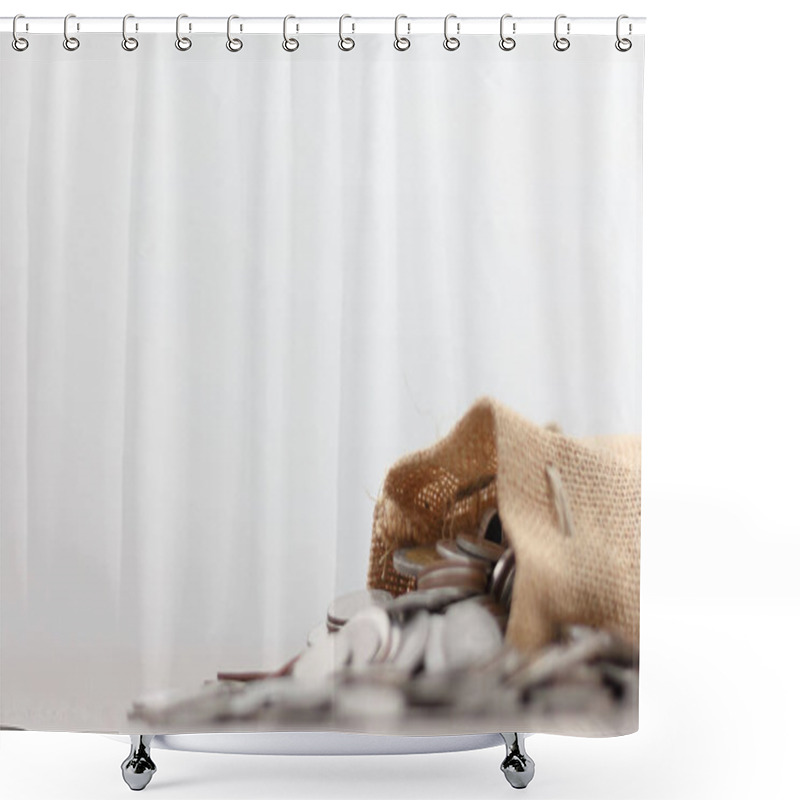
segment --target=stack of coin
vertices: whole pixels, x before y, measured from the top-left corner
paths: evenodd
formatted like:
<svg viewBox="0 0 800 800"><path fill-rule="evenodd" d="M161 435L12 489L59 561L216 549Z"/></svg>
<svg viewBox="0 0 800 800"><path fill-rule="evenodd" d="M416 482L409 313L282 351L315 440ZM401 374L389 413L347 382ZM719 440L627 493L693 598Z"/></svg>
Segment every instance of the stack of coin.
<svg viewBox="0 0 800 800"><path fill-rule="evenodd" d="M416 588L420 590L448 587L454 587L473 594L488 594L507 615L510 609L515 571L514 554L506 537L496 509L489 509L483 516L477 532L463 532L452 538L441 538L432 546L419 546L397 549L393 554L393 568L401 574L416 579Z"/></svg>
<svg viewBox="0 0 800 800"><path fill-rule="evenodd" d="M372 605L383 605L392 600L392 595L388 592L380 590L350 592L337 598L329 605L327 613L327 628L329 632L338 630L360 611Z"/></svg>

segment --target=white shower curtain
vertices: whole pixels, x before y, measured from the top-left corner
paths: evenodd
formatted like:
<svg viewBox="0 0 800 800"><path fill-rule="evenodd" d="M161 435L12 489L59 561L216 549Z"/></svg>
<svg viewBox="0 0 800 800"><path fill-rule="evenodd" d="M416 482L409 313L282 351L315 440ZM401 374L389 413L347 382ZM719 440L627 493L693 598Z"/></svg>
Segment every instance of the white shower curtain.
<svg viewBox="0 0 800 800"><path fill-rule="evenodd" d="M190 51L179 52L173 34L141 34L138 50L126 53L117 34L85 34L76 52L65 51L60 34L37 35L24 53L2 40L1 456L2 612L0 707L2 725L49 730L137 731L124 715L131 699L154 688L195 686L219 671L275 668L301 648L333 596L365 585L374 503L390 464L444 435L478 397L493 396L536 423L556 422L574 436L640 432L641 131L643 40L621 53L611 35L572 36L569 50L558 53L548 35L520 36L513 52L501 51L496 35L465 36L457 52L443 49L441 35L419 34L405 53L394 49L391 35L358 35L352 52L342 52L334 35L301 35L297 52L285 52L279 36L245 36L241 52L228 52L224 34L195 35Z"/></svg>

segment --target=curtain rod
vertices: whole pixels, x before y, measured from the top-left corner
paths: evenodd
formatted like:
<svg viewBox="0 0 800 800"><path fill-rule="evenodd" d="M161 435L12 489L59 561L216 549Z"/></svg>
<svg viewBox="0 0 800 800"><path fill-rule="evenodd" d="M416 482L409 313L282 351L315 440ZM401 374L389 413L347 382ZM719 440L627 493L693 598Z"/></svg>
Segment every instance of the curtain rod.
<svg viewBox="0 0 800 800"><path fill-rule="evenodd" d="M562 16L559 25L570 25L570 34L588 34L615 35L617 21L616 17L576 17ZM85 33L120 33L122 26L122 17L76 17L70 19L70 28ZM248 34L268 33L279 34L283 32L284 17L245 17L235 18L234 30ZM339 17L313 17L297 16L291 20L291 28L302 34L336 34L339 30ZM459 35L482 34L497 34L501 17L456 17L450 20ZM393 33L395 29L395 17L364 17L347 15L347 32L366 33ZM517 35L532 34L553 34L554 17L508 17L505 24ZM63 33L64 17L21 17L17 24L18 33ZM175 17L132 17L128 20L128 30L148 33L175 32ZM226 33L228 18L186 16L181 22L192 33ZM410 34L442 33L444 17L410 17L402 17L401 23L404 33L410 25ZM624 20L625 35L644 33L646 17L629 17ZM13 17L2 17L0 21L0 31L12 32Z"/></svg>

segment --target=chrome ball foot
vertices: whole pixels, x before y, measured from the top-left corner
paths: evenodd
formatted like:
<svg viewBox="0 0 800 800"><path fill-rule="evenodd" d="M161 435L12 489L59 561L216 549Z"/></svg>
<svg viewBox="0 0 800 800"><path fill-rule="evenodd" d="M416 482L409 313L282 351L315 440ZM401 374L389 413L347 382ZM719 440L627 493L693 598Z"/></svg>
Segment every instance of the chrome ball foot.
<svg viewBox="0 0 800 800"><path fill-rule="evenodd" d="M525 751L523 735L517 733L501 733L506 746L506 756L500 767L510 785L517 789L524 789L534 777L535 769L535 764Z"/></svg>
<svg viewBox="0 0 800 800"><path fill-rule="evenodd" d="M150 745L153 735L130 735L131 741L131 751L121 766L123 779L132 790L139 791L145 788L149 783L157 768L150 756Z"/></svg>

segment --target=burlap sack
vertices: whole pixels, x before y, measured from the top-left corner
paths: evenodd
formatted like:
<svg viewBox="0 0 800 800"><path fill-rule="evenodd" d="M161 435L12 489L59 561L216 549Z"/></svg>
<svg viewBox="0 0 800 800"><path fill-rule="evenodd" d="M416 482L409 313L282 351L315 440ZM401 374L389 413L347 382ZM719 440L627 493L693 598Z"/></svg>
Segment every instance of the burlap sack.
<svg viewBox="0 0 800 800"><path fill-rule="evenodd" d="M427 449L403 457L388 472L374 512L368 587L387 589L395 594L412 589L413 582L394 571L391 556L396 547L435 542L439 538L476 528L486 508L496 507L516 557L516 574L506 639L524 652L532 652L556 637L561 623L598 626L620 635L638 647L639 627L640 529L640 436L571 438L550 427L539 427L492 399L481 399L465 415L445 438Z"/></svg>

